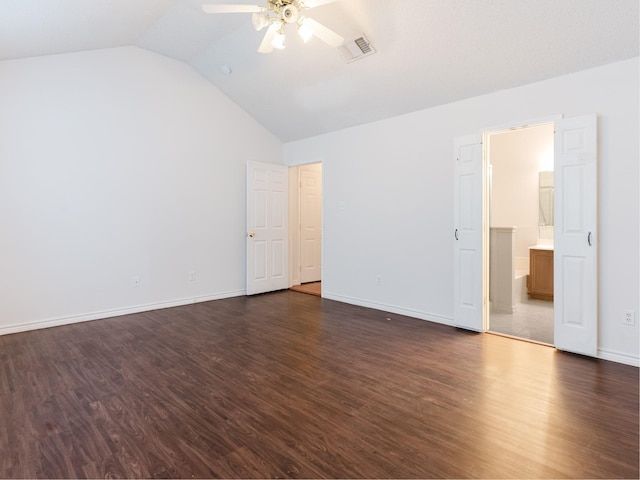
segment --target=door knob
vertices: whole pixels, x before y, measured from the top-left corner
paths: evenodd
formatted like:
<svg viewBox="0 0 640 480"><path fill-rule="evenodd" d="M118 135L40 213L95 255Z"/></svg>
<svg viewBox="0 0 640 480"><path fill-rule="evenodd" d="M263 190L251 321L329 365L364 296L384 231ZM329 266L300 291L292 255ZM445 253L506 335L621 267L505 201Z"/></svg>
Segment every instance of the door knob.
<svg viewBox="0 0 640 480"><path fill-rule="evenodd" d="M248 233L248 237L250 238L254 238L256 235L256 233L254 232L250 232L252 233Z"/></svg>

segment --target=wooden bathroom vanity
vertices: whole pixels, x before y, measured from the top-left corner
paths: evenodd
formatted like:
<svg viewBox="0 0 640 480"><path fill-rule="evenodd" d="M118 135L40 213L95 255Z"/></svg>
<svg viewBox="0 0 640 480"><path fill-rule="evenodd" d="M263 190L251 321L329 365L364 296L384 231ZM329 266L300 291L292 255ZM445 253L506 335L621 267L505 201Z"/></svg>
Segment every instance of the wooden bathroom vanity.
<svg viewBox="0 0 640 480"><path fill-rule="evenodd" d="M539 246L534 247L530 247L530 273L527 277L527 290L530 298L549 301L553 301L554 285L554 252L553 247Z"/></svg>

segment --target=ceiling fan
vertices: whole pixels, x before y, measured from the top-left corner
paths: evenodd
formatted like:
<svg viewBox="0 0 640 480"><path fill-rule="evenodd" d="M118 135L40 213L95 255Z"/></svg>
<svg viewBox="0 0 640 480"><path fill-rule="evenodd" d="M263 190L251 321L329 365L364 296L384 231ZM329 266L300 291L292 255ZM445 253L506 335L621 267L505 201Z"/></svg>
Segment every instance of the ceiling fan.
<svg viewBox="0 0 640 480"><path fill-rule="evenodd" d="M252 22L255 29L259 31L268 26L267 31L258 49L259 53L270 53L275 49L285 49L285 37L284 28L288 25L295 25L305 44L313 35L336 49L344 43L344 38L318 22L301 14L306 10L333 2L336 0L267 0L267 6L248 5L206 4L201 6L205 13L252 13Z"/></svg>

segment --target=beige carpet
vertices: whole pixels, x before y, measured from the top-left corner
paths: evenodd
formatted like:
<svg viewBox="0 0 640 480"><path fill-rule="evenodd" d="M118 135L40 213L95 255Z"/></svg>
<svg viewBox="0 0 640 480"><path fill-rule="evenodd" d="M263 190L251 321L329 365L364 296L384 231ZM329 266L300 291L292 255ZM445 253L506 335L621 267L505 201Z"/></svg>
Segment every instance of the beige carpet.
<svg viewBox="0 0 640 480"><path fill-rule="evenodd" d="M310 283L306 283L301 285L290 287L290 290L313 295L317 296L321 296L321 282L312 282Z"/></svg>

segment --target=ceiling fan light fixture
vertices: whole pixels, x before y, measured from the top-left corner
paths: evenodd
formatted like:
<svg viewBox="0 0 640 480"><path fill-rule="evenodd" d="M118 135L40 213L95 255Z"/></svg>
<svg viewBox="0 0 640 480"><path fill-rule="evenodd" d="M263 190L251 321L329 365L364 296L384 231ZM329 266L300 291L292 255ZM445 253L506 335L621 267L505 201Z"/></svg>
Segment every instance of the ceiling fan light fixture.
<svg viewBox="0 0 640 480"><path fill-rule="evenodd" d="M298 24L298 32L305 44L311 39L313 35L313 31L306 21L306 17L302 17Z"/></svg>
<svg viewBox="0 0 640 480"><path fill-rule="evenodd" d="M302 13L308 9L335 2L337 0L262 0L266 2L266 6L253 5L219 4L206 4L201 7L207 13L252 13L251 22L257 32L268 26L257 51L264 54L271 53L275 49L282 49L286 48L284 28L289 24L294 24L305 44L314 36L331 47L338 48L344 45L344 38L329 28L311 18L303 16Z"/></svg>
<svg viewBox="0 0 640 480"><path fill-rule="evenodd" d="M276 33L271 42L271 45L275 48L280 50L285 49L286 45L285 44L285 36L284 32L282 28L280 28Z"/></svg>
<svg viewBox="0 0 640 480"><path fill-rule="evenodd" d="M287 23L297 23L299 16L299 12L295 5L291 4L287 4L289 5L284 6L280 12L280 15L283 21Z"/></svg>
<svg viewBox="0 0 640 480"><path fill-rule="evenodd" d="M252 23L254 28L258 31L270 25L270 20L268 15L265 11L260 13L252 13Z"/></svg>

